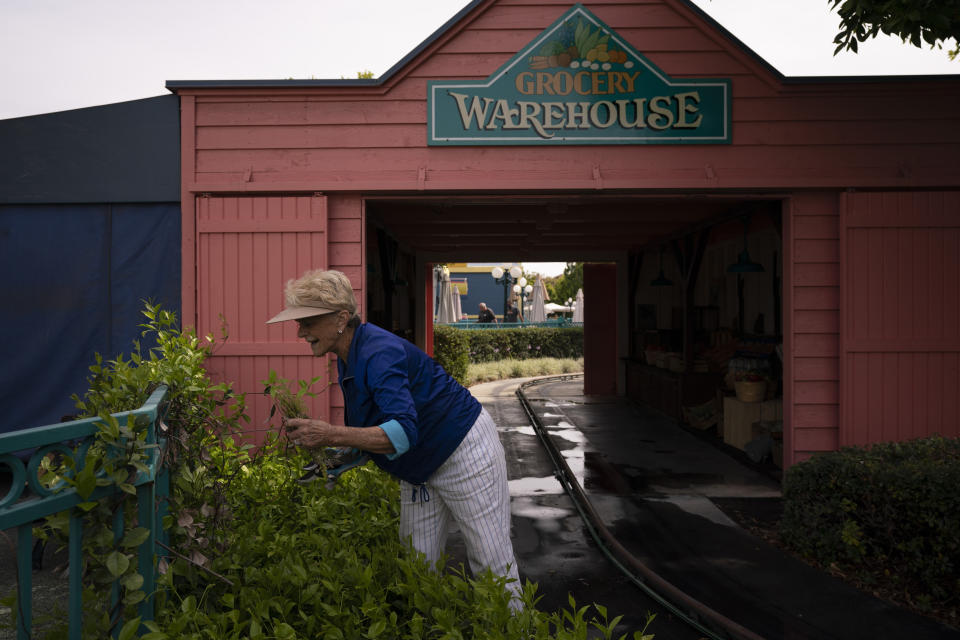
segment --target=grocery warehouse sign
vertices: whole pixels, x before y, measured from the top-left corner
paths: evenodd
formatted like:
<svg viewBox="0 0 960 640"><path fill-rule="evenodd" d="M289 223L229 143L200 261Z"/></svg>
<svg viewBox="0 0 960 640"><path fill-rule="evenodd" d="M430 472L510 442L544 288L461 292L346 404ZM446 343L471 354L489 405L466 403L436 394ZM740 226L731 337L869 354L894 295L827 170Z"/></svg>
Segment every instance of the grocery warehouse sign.
<svg viewBox="0 0 960 640"><path fill-rule="evenodd" d="M578 3L485 81L431 81L428 85L428 145L566 145L645 144L730 144L730 79L671 79L583 6Z"/></svg>

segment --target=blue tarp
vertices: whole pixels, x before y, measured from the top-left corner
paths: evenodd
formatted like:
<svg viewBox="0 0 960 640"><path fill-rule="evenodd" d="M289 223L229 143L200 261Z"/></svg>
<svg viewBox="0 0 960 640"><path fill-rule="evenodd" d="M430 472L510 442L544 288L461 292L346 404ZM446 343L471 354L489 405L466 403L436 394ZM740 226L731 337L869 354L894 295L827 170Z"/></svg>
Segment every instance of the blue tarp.
<svg viewBox="0 0 960 640"><path fill-rule="evenodd" d="M132 342L140 337L143 302L146 298L180 314L180 208L178 203L58 205L0 205L0 336L0 433L57 422L76 411L70 394L83 395L95 352L107 359L131 352Z"/></svg>

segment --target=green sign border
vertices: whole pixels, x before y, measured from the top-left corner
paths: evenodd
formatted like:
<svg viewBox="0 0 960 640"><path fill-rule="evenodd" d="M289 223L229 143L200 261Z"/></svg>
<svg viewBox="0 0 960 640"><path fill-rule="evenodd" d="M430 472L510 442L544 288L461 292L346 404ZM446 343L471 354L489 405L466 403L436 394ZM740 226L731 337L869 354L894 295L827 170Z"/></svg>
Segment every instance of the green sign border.
<svg viewBox="0 0 960 640"><path fill-rule="evenodd" d="M570 145L662 144L731 144L731 116L732 92L730 79L720 78L673 80L578 2L569 10L484 81L460 81L438 80L428 81L427 96L427 143L431 146L515 146ZM642 135L623 135L557 136L546 138L536 135L515 137L491 135L438 136L435 130L440 122L437 111L442 91L490 88L518 66L524 63L567 22L579 17L608 33L611 40L632 59L661 81L666 86L680 90L688 88L719 87L722 94L720 119L722 123L722 135L669 135L662 133Z"/></svg>

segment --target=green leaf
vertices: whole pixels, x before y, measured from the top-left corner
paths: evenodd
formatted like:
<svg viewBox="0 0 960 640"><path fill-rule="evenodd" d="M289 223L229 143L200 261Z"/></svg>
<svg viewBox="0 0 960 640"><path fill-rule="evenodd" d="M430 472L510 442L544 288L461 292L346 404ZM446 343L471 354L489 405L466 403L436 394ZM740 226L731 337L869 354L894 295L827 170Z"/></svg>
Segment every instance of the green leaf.
<svg viewBox="0 0 960 640"><path fill-rule="evenodd" d="M575 34L574 42L581 56L582 56L587 52L582 48L582 44L585 36L585 30L584 25L582 17L578 22L576 27Z"/></svg>
<svg viewBox="0 0 960 640"><path fill-rule="evenodd" d="M77 475L75 480L77 493L86 501L90 496L96 487L96 479L94 471L94 465L92 461L88 459L87 463L81 471Z"/></svg>
<svg viewBox="0 0 960 640"><path fill-rule="evenodd" d="M192 595L190 595L181 602L181 610L183 613L192 614L196 609L196 598Z"/></svg>
<svg viewBox="0 0 960 640"><path fill-rule="evenodd" d="M130 591L135 591L141 588L144 582L144 577L138 573L133 573L123 576L120 581L124 588Z"/></svg>
<svg viewBox="0 0 960 640"><path fill-rule="evenodd" d="M275 637L279 640L294 640L297 636L296 632L292 626L284 622L275 627Z"/></svg>
<svg viewBox="0 0 960 640"><path fill-rule="evenodd" d="M124 605L131 605L136 604L140 602L146 598L146 592L139 590L127 592L123 598Z"/></svg>
<svg viewBox="0 0 960 640"><path fill-rule="evenodd" d="M584 46L587 49L581 53L585 54L596 46L602 34L600 28L597 28L597 30L589 34L585 39Z"/></svg>
<svg viewBox="0 0 960 640"><path fill-rule="evenodd" d="M150 467L142 462L134 460L130 464L139 471L145 473L150 473ZM152 448L157 445L146 445L143 449Z"/></svg>
<svg viewBox="0 0 960 640"><path fill-rule="evenodd" d="M381 619L374 622L369 628L365 636L369 638L375 638L382 634L386 627L386 621Z"/></svg>
<svg viewBox="0 0 960 640"><path fill-rule="evenodd" d="M129 568L130 562L128 557L124 554L118 551L113 551L107 556L105 564L107 568L114 577L119 577Z"/></svg>
<svg viewBox="0 0 960 640"><path fill-rule="evenodd" d="M141 619L139 616L126 622L122 628L118 636L118 640L131 640L138 629L140 624Z"/></svg>

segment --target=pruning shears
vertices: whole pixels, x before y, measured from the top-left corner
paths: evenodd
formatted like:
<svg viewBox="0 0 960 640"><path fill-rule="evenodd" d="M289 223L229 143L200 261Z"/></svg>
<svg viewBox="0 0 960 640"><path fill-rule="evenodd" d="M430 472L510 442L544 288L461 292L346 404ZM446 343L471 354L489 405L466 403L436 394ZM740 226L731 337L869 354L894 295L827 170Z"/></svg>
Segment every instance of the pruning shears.
<svg viewBox="0 0 960 640"><path fill-rule="evenodd" d="M350 447L336 448L327 447L324 451L327 465L325 472L319 463L313 462L304 467L306 473L298 481L303 484L315 481L325 476L327 489L332 488L343 473L353 468L363 465L370 459L369 455L358 449Z"/></svg>

